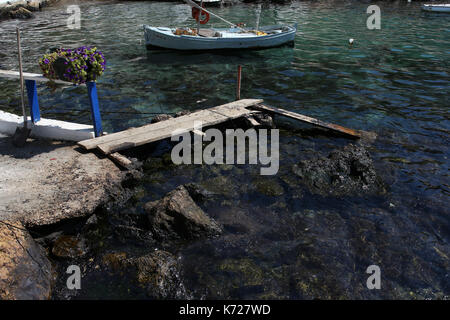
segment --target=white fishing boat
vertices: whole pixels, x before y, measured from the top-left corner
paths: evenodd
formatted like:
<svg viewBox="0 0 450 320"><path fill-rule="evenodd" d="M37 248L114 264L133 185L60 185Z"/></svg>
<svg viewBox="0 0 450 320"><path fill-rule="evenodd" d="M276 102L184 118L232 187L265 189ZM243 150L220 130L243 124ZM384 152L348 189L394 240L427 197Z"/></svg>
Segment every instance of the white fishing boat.
<svg viewBox="0 0 450 320"><path fill-rule="evenodd" d="M144 29L145 41L147 48L162 48L180 50L203 50L236 49L254 49L275 47L291 43L293 44L297 28L297 24L292 26L284 25L279 25L259 27L259 13L255 29L250 29L244 28L242 24L235 24L198 5L191 0L185 0L192 8L192 16L197 22L197 28L178 28L160 27L144 25ZM231 26L231 28L200 28L200 25L205 25L209 20L211 15L223 21Z"/></svg>
<svg viewBox="0 0 450 320"><path fill-rule="evenodd" d="M450 4L423 4L422 6L422 10L426 11L437 12L445 12L450 13Z"/></svg>
<svg viewBox="0 0 450 320"><path fill-rule="evenodd" d="M284 44L293 43L296 31L296 25L292 26L281 25L260 27L257 31L244 31L238 28L222 28L200 29L199 30L187 28L183 29L162 27L155 27L144 25L145 41L148 49L153 47L180 50L206 50L229 49L248 49L267 48L280 46Z"/></svg>

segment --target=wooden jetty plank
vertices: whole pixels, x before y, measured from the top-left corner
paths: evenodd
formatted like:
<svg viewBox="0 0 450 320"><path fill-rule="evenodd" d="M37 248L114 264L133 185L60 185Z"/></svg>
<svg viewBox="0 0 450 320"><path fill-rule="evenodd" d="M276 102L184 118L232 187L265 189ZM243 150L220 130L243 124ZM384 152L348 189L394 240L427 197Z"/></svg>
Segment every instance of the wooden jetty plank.
<svg viewBox="0 0 450 320"><path fill-rule="evenodd" d="M112 153L108 155L109 158L123 167L127 169L128 168L132 165L132 161L126 157L121 154L117 152L116 153Z"/></svg>
<svg viewBox="0 0 450 320"><path fill-rule="evenodd" d="M150 131L157 131L163 129L169 124L181 124L182 122L200 120L210 115L210 112L220 113L222 109L227 109L229 115L234 110L238 110L237 113L242 114L244 108L264 102L260 99L243 99L219 106L204 110L197 111L186 115L152 124L150 124L135 128L131 128L120 132L107 135L100 137L79 142L79 145L88 150L96 148L99 145L115 141L135 135L146 133Z"/></svg>
<svg viewBox="0 0 450 320"><path fill-rule="evenodd" d="M194 113L180 117L145 125L140 127L134 127L118 132L106 135L92 139L81 141L78 144L84 148L90 150L96 148L98 145L106 143L115 141L123 138L142 133L153 131L157 131L162 129L168 125L166 121L183 118L184 119L194 121L198 119L201 119L202 115L201 113Z"/></svg>
<svg viewBox="0 0 450 320"><path fill-rule="evenodd" d="M144 134L151 135L149 134L158 135L169 126L174 130L178 128L184 128L186 123L193 124L197 121L201 121L210 114L202 109L202 111L185 117L174 118L166 120L156 123L136 128L132 128L127 130L109 135L103 137L109 137L109 139L104 139L101 141L97 141L94 145L90 144L88 149L96 148L100 146L100 145L113 144L117 143L118 141L134 139L131 137L138 136ZM113 139L110 138L114 135Z"/></svg>
<svg viewBox="0 0 450 320"><path fill-rule="evenodd" d="M24 72L23 75L25 80L33 80L39 82L47 82L52 81L40 74L30 73ZM7 78L12 78L19 79L20 75L19 71L5 70L0 70L0 77ZM71 85L73 85L73 83L60 80L51 80L54 82L58 84Z"/></svg>
<svg viewBox="0 0 450 320"><path fill-rule="evenodd" d="M204 136L207 134L205 133L204 132L197 129L193 129L192 132L197 135Z"/></svg>
<svg viewBox="0 0 450 320"><path fill-rule="evenodd" d="M251 117L247 117L247 119L250 123L251 125L256 126L260 126L261 124L254 118L250 116Z"/></svg>
<svg viewBox="0 0 450 320"><path fill-rule="evenodd" d="M204 120L205 118L219 120L215 122L221 122L226 121L226 117L219 114L203 111L200 115L201 117L187 119L183 122L171 123L166 123L171 120L165 120L165 127L151 130L149 129L145 132L128 136L98 145L97 148L101 150L105 154L107 154L134 147L144 144L153 142L171 137L171 136L175 130L192 131L195 129L195 122L198 121ZM207 125L205 121L202 121L203 125Z"/></svg>
<svg viewBox="0 0 450 320"><path fill-rule="evenodd" d="M344 127L339 125L326 122L308 116L302 115L297 113L282 109L268 106L262 104L258 104L255 108L259 110L272 112L278 114L297 120L321 127L329 129L352 136L358 138L366 137L375 138L376 134L372 132L368 132L360 130L356 130Z"/></svg>
<svg viewBox="0 0 450 320"><path fill-rule="evenodd" d="M228 121L252 113L252 111L241 106L245 104L243 103L238 104L232 103L196 112L197 116L196 118L184 116L164 121L165 127L156 130L149 125L146 131L136 134L131 134L125 137L97 145L97 148L105 154L107 154L153 142L171 137L176 130L189 131L195 130L195 121L202 121L202 126L209 126ZM253 105L255 99L249 105L250 101L246 101L245 105L249 106Z"/></svg>

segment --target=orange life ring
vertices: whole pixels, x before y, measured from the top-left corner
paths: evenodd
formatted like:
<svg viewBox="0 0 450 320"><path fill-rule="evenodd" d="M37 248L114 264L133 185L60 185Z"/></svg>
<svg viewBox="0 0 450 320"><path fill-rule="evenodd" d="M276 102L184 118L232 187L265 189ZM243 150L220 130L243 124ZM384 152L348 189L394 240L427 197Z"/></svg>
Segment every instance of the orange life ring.
<svg viewBox="0 0 450 320"><path fill-rule="evenodd" d="M201 24L205 24L209 21L210 17L209 13L205 11L202 10L200 14L200 9L196 8L197 7L192 7L192 16L195 20ZM205 17L202 19L200 19L201 14L202 15Z"/></svg>

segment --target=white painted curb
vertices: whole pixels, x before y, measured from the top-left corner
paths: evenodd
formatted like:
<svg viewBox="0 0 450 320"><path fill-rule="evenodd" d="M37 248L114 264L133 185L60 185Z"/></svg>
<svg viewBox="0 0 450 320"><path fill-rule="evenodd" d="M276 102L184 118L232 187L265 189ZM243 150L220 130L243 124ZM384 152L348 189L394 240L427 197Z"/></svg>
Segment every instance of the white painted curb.
<svg viewBox="0 0 450 320"><path fill-rule="evenodd" d="M31 137L67 141L80 141L90 139L95 137L93 126L69 122L41 118L36 124L32 124L30 117L28 117L28 127L31 128ZM14 114L8 113L0 110L0 133L8 135L13 135L18 126L23 127L23 118Z"/></svg>

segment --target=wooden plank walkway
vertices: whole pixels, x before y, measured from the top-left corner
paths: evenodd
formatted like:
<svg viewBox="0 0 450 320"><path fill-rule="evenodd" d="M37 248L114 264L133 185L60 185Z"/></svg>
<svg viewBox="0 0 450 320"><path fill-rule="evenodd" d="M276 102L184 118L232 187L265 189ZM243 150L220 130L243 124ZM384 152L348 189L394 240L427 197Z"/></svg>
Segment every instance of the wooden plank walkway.
<svg viewBox="0 0 450 320"><path fill-rule="evenodd" d="M355 138L366 138L375 139L377 135L373 132L369 132L361 130L357 130L344 127L339 125L326 122L307 116L303 115L283 109L267 106L262 104L258 104L258 105L254 107L255 109L268 112L277 114L297 120L311 124L317 126L335 131L348 135Z"/></svg>
<svg viewBox="0 0 450 320"><path fill-rule="evenodd" d="M260 99L243 99L234 102L211 108L194 112L186 115L152 124L145 125L141 127L127 129L127 130L79 142L79 145L88 150L97 148L106 155L130 148L153 142L171 137L175 130L194 131L194 122L201 121L203 127L214 125L254 113L255 111L246 108L264 102Z"/></svg>
<svg viewBox="0 0 450 320"><path fill-rule="evenodd" d="M116 155L112 158L117 159L118 151L135 147L171 137L176 130L187 131L191 131L197 134L203 134L194 127L195 122L201 122L203 127L215 125L221 123L244 116L250 115L256 112L266 112L278 114L348 135L354 138L377 138L375 133L351 129L282 109L268 106L262 104L263 100L259 99L243 99L219 106L194 112L190 114L135 128L131 128L123 131L79 142L77 143L86 150L91 150L96 148L106 155Z"/></svg>

